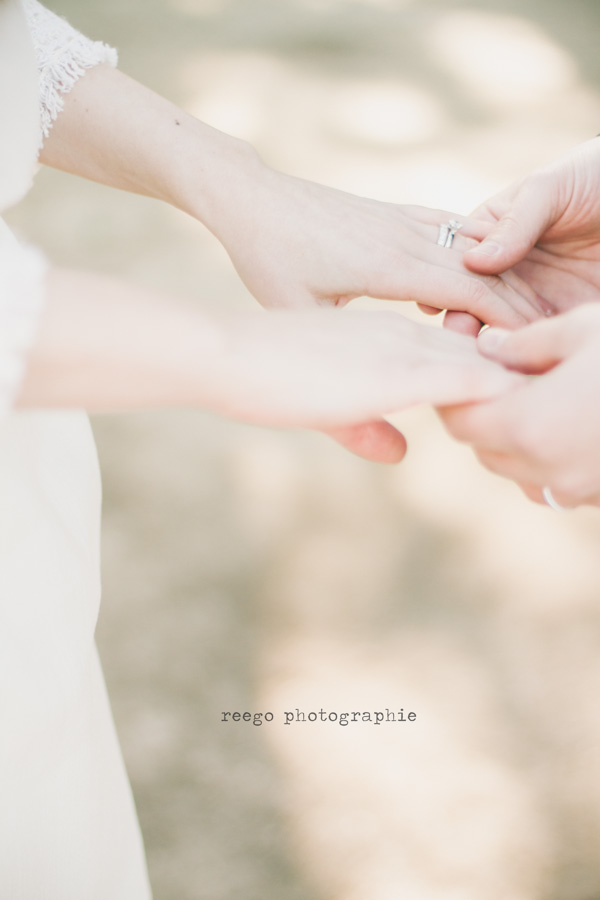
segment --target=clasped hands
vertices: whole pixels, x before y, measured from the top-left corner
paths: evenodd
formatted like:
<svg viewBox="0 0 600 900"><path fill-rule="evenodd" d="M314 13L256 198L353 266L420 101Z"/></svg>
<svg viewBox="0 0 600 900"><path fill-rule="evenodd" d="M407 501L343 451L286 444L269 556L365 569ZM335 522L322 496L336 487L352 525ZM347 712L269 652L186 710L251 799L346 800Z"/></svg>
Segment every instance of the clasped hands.
<svg viewBox="0 0 600 900"><path fill-rule="evenodd" d="M492 226L484 242L466 252L464 261L471 271L494 275L509 267L543 300L544 311L551 317L512 331L491 328L481 333L477 343L481 353L511 369L534 376L502 396L482 404L444 408L439 412L453 437L471 444L481 462L490 470L516 481L531 500L542 502L542 487L549 486L556 501L567 508L583 504L600 505L600 210L600 141L594 138L490 200L474 213L476 217ZM479 323L461 314L448 314L447 326L472 333L478 331Z"/></svg>
<svg viewBox="0 0 600 900"><path fill-rule="evenodd" d="M358 454L378 461L397 462L405 452L404 438L382 416L419 401L435 405L453 436L470 443L485 466L518 482L530 498L540 502L545 485L563 505L600 504L600 251L600 141L592 140L488 201L464 222L451 248L436 245L440 225L453 217L451 213L366 200L277 172L265 165L249 145L210 128L117 71L99 65L78 82L42 151L41 162L106 184L165 200L200 220L221 241L243 281L262 305L276 310L269 315L245 314L227 319L183 314L159 297L150 314L126 286L111 286L110 297L120 295L111 316L122 324L116 334L136 334L116 363L114 340L102 330L107 304L105 287L57 273L54 302L42 333L38 378L34 357L22 399L25 404L54 405L74 401L89 408L188 403L257 423L321 428ZM360 296L414 301L428 311L446 309L445 331L417 324L394 312L340 312L315 307L341 306ZM83 371L94 390L72 394L82 379L65 378L65 333L78 325L72 346L88 340L98 376L76 354L72 371ZM79 303L62 309L70 295L90 296L90 312ZM493 326L475 339L482 323Z"/></svg>
<svg viewBox="0 0 600 900"><path fill-rule="evenodd" d="M448 391L474 390L471 382L467 388L464 374L459 388L447 374L447 360L423 359L407 380L407 391L421 391L421 398L439 406L439 412L452 436L472 445L481 463L493 471L516 481L532 501L542 502L542 488L549 485L561 506L600 505L600 140L590 141L486 202L465 223L451 250L435 245L439 224L451 214L407 206L402 208L373 204L370 239L378 247L379 265L374 267L371 242L356 242L352 214L355 208L364 234L366 208L371 202L353 198L346 216L323 222L323 257L306 258L309 285L312 265L320 292L306 292L299 302L345 303L357 294L414 300L428 312L438 311L434 306L445 305L447 329L476 336L482 323L496 327L483 331L477 340L480 354L513 371L536 378L520 378L504 384L481 370L481 397L468 396L468 402L452 406L450 396L439 399L442 382ZM376 459L401 459L405 447L403 438L384 421L328 431L357 453ZM346 255L335 257L341 239L366 251L353 257L354 269L344 268ZM407 357L415 339L434 340L434 335L396 335L398 353ZM388 216L395 217L401 251L391 243ZM268 298L268 285L248 282L257 297ZM359 292L343 285L358 285L363 272L371 273ZM294 274L270 281L294 285ZM434 353L451 351L440 342ZM428 379L423 379L423 365L430 365ZM322 260L328 275L316 270Z"/></svg>
<svg viewBox="0 0 600 900"><path fill-rule="evenodd" d="M246 284L265 305L307 306L316 303L342 305L360 293L381 298L414 300L428 313L446 307L446 330L457 332L455 346L445 342L449 335L390 316L390 336L398 355L414 361L405 379L406 402L432 401L453 437L471 444L483 465L518 482L530 499L542 503L542 488L549 485L561 505L600 504L600 324L600 282L600 141L593 140L491 199L465 220L451 250L435 245L439 226L453 214L414 207L399 207L348 197L342 205L332 190L331 217L327 217L327 189L320 195L316 242L314 206L310 210L311 233L301 273L292 268L299 258L289 254L257 269L265 273L264 282L247 273L244 256L231 256ZM404 439L386 421L374 420L367 424L326 430L352 450L373 460L396 461L405 453ZM479 368L474 357L466 369L464 363L482 324L496 326L481 332L477 342L480 359L488 357L519 376L506 381L497 370ZM306 238L301 232L283 237L287 247ZM453 404L452 394L463 395L459 404ZM255 257L247 272L257 272ZM348 267L348 246L354 251ZM298 282L305 286L293 293ZM279 288L287 285L287 297Z"/></svg>

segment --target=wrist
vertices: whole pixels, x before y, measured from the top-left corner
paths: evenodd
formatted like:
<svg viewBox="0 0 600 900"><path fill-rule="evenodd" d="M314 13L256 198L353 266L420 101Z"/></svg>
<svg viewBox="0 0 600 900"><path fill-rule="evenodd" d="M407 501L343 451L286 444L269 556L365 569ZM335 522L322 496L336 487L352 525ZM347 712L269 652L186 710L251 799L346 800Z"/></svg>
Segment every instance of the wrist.
<svg viewBox="0 0 600 900"><path fill-rule="evenodd" d="M177 120L177 140L173 156L176 162L169 175L166 199L173 205L197 219L219 238L229 222L239 212L241 203L248 201L252 187L267 169L256 151L249 143L221 132L184 113Z"/></svg>

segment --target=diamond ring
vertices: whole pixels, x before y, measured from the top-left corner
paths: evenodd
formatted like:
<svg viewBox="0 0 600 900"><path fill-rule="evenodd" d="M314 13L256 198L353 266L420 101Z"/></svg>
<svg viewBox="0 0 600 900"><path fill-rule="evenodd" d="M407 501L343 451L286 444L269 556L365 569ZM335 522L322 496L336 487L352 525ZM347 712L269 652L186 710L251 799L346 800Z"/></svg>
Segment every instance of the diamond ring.
<svg viewBox="0 0 600 900"><path fill-rule="evenodd" d="M450 219L448 223L442 224L439 227L439 232L437 241L437 245L447 248L451 248L456 234L463 226L464 223L460 223L454 219Z"/></svg>

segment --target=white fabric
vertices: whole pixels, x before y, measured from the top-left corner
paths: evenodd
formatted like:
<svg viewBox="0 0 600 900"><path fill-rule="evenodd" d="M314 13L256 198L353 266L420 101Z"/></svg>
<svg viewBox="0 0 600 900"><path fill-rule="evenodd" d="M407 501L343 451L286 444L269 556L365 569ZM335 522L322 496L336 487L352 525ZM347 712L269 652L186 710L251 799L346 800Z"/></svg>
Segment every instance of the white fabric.
<svg viewBox="0 0 600 900"><path fill-rule="evenodd" d="M10 409L24 374L27 351L32 343L44 298L43 279L46 267L43 257L32 248L26 248L18 244L4 223L0 218L0 418Z"/></svg>
<svg viewBox="0 0 600 900"><path fill-rule="evenodd" d="M140 832L95 649L94 633L100 597L99 540L101 489L96 451L86 414L78 412L8 412L21 378L42 305L44 263L36 252L19 247L0 219L0 897L15 900L149 900L150 893ZM43 98L51 98L41 117L51 122L57 110L56 98L73 83L69 78L49 83L58 73L75 73L98 59L97 45L79 36L75 39L69 26L28 0L23 8L17 0L0 0L0 213L28 189L39 143L40 117L35 88L35 59L24 8L35 26L38 59L60 61L41 72ZM68 47L76 48L76 66L69 63Z"/></svg>
<svg viewBox="0 0 600 900"><path fill-rule="evenodd" d="M41 137L38 103L39 88L33 47L25 22L24 12L18 0L3 0L0 4L0 174L0 214L23 197L31 185L38 147Z"/></svg>
<svg viewBox="0 0 600 900"><path fill-rule="evenodd" d="M69 91L86 69L102 63L117 66L117 54L115 50L102 42L89 40L76 30L67 22L41 5L37 0L22 0L26 13L39 71L39 82L41 122L43 136L48 137L52 124L64 106L63 95Z"/></svg>

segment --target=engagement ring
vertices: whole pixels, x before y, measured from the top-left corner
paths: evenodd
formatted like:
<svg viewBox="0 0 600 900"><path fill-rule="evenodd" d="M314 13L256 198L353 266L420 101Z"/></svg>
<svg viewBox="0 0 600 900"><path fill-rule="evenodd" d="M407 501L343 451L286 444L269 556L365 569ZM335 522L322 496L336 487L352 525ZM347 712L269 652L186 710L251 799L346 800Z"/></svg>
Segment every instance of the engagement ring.
<svg viewBox="0 0 600 900"><path fill-rule="evenodd" d="M437 245L447 248L451 248L456 234L463 226L464 224L452 219L446 224L441 224L439 227L439 232L437 241Z"/></svg>

